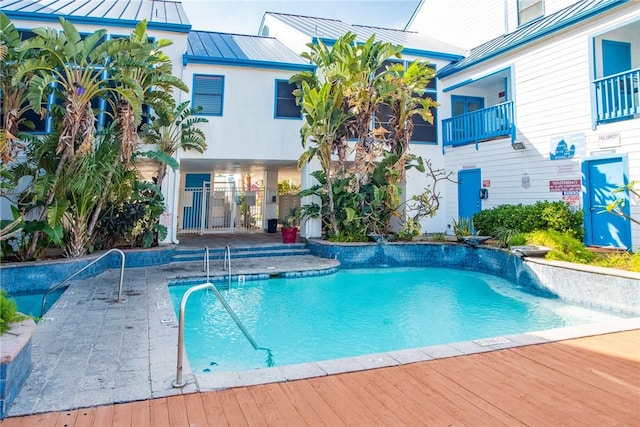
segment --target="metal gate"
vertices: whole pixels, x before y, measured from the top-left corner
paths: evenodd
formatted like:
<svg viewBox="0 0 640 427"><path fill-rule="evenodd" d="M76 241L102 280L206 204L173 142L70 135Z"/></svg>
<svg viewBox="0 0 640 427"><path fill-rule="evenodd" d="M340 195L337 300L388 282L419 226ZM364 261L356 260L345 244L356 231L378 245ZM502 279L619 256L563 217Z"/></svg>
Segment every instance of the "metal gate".
<svg viewBox="0 0 640 427"><path fill-rule="evenodd" d="M179 220L179 232L194 234L204 234L210 232L225 232L230 233L248 231L257 231L263 229L263 190L258 188L250 191L239 190L232 184L226 185L217 183L212 187L210 181L204 181L201 187L188 187L183 190L180 199L182 216Z"/></svg>

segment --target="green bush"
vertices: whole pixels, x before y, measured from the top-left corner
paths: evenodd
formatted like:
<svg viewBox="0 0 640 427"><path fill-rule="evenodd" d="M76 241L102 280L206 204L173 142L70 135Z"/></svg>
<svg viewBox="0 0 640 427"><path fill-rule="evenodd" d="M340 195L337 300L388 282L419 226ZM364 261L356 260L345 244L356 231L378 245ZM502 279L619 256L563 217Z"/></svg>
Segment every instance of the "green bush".
<svg viewBox="0 0 640 427"><path fill-rule="evenodd" d="M9 330L12 324L19 321L23 320L27 317L17 312L17 306L14 300L10 299L6 294L5 291L0 290L0 335L4 333Z"/></svg>
<svg viewBox="0 0 640 427"><path fill-rule="evenodd" d="M532 205L502 205L476 213L473 218L473 222L477 230L482 234L497 237L507 234L527 233L537 230L554 230L566 233L581 241L584 236L582 210L574 212L565 202L559 201L554 202L546 201L539 201Z"/></svg>
<svg viewBox="0 0 640 427"><path fill-rule="evenodd" d="M601 255L591 264L603 267L612 268L636 272L640 272L640 252L635 253L625 252L615 252L617 253L603 254Z"/></svg>
<svg viewBox="0 0 640 427"><path fill-rule="evenodd" d="M587 264L592 262L596 259L596 255L588 250L581 241L568 234L554 230L538 230L526 234L526 245L532 245L545 246L553 249L544 257L548 259Z"/></svg>

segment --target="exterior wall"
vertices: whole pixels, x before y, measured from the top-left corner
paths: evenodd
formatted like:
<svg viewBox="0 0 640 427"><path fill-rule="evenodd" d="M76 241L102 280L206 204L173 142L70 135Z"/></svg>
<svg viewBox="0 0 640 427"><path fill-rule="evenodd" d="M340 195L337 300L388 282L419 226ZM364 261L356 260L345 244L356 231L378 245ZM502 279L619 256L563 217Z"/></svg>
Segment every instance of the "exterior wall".
<svg viewBox="0 0 640 427"><path fill-rule="evenodd" d="M288 71L215 65L188 64L183 73L183 80L192 87L194 74L224 75L223 108L223 116L206 116L209 122L200 126L204 130L208 147L203 154L193 151L179 152L180 159L253 159L296 160L301 152L299 130L302 123L301 119L275 119L275 79L288 80L294 72Z"/></svg>
<svg viewBox="0 0 640 427"><path fill-rule="evenodd" d="M513 31L518 28L517 0L484 0L480 2L476 0L423 0L420 8L408 26L408 30L420 32L467 49L471 49L497 37ZM544 0L544 15L547 16L576 3L579 0Z"/></svg>
<svg viewBox="0 0 640 427"><path fill-rule="evenodd" d="M410 24L409 30L427 34L441 40L461 47L466 49L470 49L505 33L504 0L484 0L480 3L476 0L449 0L445 1L435 0L423 0L420 8Z"/></svg>
<svg viewBox="0 0 640 427"><path fill-rule="evenodd" d="M636 3L624 8L616 9L599 17L557 33L551 37L516 50L492 60L487 64L481 64L443 79L443 86L450 86L475 76L489 73L491 69L512 65L514 80L514 98L518 131L516 141L524 142L526 150L513 151L508 140L497 140L480 143L478 151L473 145L446 149L445 162L448 169L457 170L469 167L482 168L482 180L490 179L489 198L483 201L483 209L506 203L532 203L538 200L562 200L561 192L549 192L549 180L582 179L581 161L612 153L624 154L628 157L629 181L640 180L640 126L637 119L601 124L594 129L592 111L593 37L633 19L640 19L640 4ZM586 142L579 145L574 159L551 161L549 154L553 139L577 134ZM446 209L448 217L457 217L457 187L453 183L447 187L448 202ZM611 133L619 134L621 144L617 147L599 148L598 137ZM632 225L632 248L640 247L640 227ZM640 207L636 200L631 207L631 215L636 218L640 217ZM530 179L530 188L522 188L522 177L526 174ZM640 43L640 37L636 34L632 39L635 47ZM581 198L575 205L581 207Z"/></svg>

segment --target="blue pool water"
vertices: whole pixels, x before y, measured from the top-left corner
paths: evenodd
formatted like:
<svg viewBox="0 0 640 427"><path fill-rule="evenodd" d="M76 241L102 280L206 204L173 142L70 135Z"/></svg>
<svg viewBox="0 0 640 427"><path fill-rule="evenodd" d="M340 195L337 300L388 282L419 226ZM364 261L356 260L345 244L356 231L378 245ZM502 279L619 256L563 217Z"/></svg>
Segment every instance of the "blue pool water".
<svg viewBox="0 0 640 427"><path fill-rule="evenodd" d="M24 294L10 295L10 298L17 302L18 312L36 317L41 317L41 306L45 292L31 292L33 293ZM66 289L60 289L51 293L47 298L46 310L52 307Z"/></svg>
<svg viewBox="0 0 640 427"><path fill-rule="evenodd" d="M345 269L328 276L288 279L273 279L232 284L232 290L222 290L226 285L218 286L221 292L258 345L271 349L275 366L331 359L497 336L593 322L617 317L611 314L565 304L556 299L537 297L517 289L509 282L493 276L475 272L434 268ZM254 350L211 291L202 291L192 295L187 305L185 320L185 349L194 373L253 369L267 366L266 352ZM174 285L169 288L177 317L182 296L191 285Z"/></svg>

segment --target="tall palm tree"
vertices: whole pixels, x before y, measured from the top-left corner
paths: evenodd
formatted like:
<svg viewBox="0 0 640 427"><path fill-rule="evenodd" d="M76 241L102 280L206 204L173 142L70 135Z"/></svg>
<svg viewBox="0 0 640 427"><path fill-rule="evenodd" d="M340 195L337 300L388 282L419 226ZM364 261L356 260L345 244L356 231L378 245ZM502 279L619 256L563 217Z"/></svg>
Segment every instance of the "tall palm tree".
<svg viewBox="0 0 640 427"><path fill-rule="evenodd" d="M113 39L97 48L98 52L104 52L112 61L110 68L114 79L124 85L130 85L139 89L140 101L154 111L171 110L175 105L175 101L171 94L174 88L188 92L188 88L183 81L172 75L172 62L169 56L164 53L161 49L172 44L171 40L161 39L151 41L147 32L147 20L138 23L128 38ZM115 124L120 140L119 158L114 160L114 164L106 179L106 185L103 190L88 226L88 233L92 235L102 213L102 209L106 201L117 162L122 162L125 166L129 166L138 146L138 128L142 119L142 111L137 109L138 103L131 103L129 98L117 92L111 109L115 112Z"/></svg>
<svg viewBox="0 0 640 427"><path fill-rule="evenodd" d="M160 189L165 176L168 164L167 160L173 156L180 149L187 151L192 149L202 153L207 147L204 131L195 126L199 123L208 123L205 117L194 116L201 108L194 109L189 107L190 101L179 104L174 110L162 109L155 111L156 117L149 123L143 125L142 132L143 141L148 144L155 144L157 150L148 155L158 160L157 184Z"/></svg>
<svg viewBox="0 0 640 427"><path fill-rule="evenodd" d="M16 159L18 152L24 148L17 135L20 125L33 129L34 124L23 117L29 109L27 98L27 83L23 80L13 83L13 78L19 65L25 61L30 53L26 51L17 50L22 42L20 33L4 13L0 13L0 91L2 95L1 110L3 119L1 124L0 139L0 160L5 166Z"/></svg>

